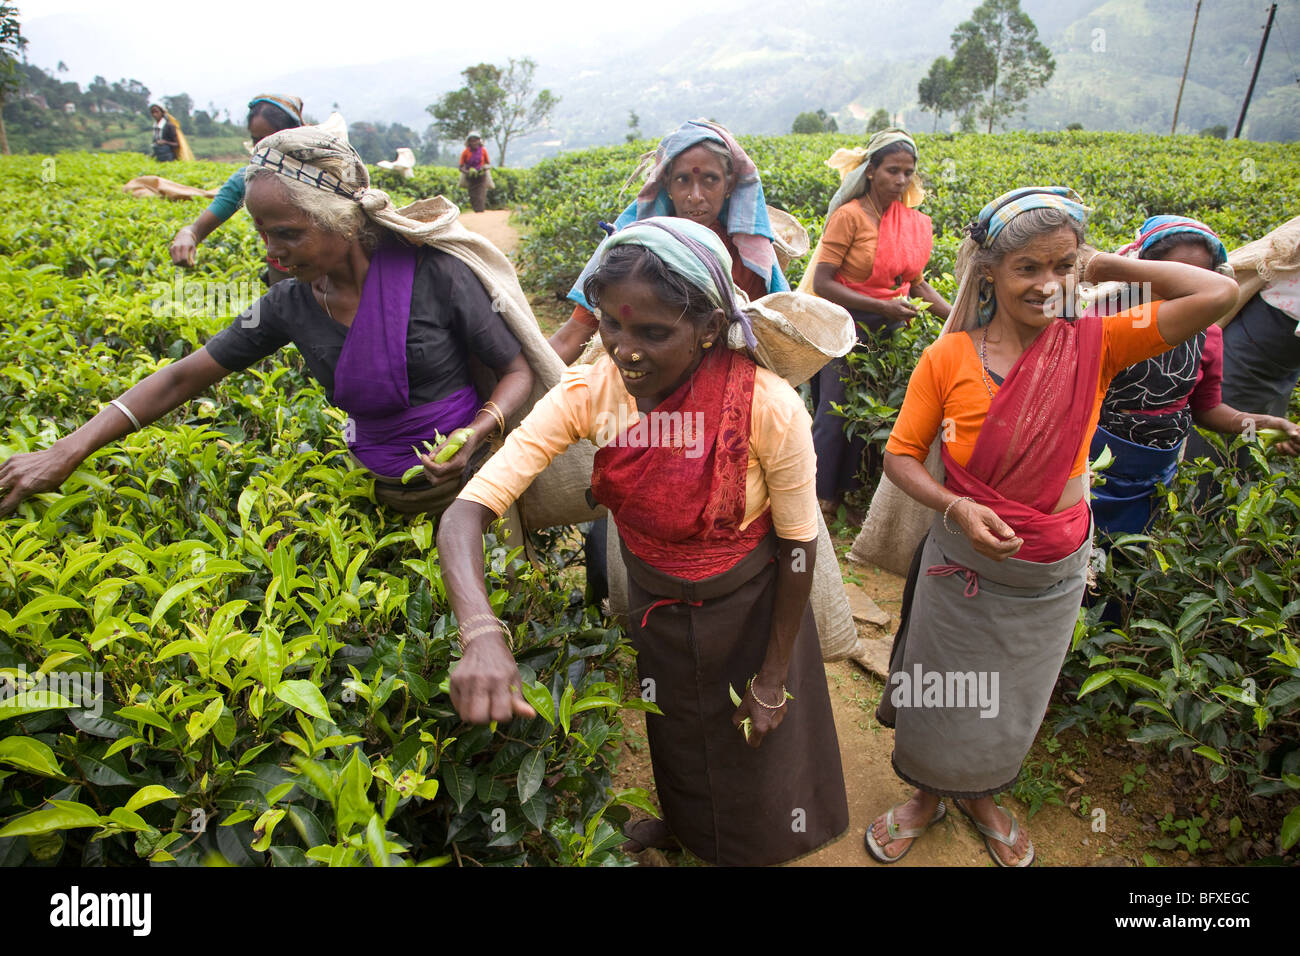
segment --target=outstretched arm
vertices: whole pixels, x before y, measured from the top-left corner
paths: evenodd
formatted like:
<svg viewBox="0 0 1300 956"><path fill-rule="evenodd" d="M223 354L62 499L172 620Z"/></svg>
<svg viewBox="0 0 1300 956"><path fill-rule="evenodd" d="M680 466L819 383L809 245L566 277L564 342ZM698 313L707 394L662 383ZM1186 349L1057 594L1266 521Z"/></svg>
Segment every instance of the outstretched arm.
<svg viewBox="0 0 1300 956"><path fill-rule="evenodd" d="M134 425L118 407L109 405L74 433L58 440L44 451L16 455L0 464L0 488L7 492L0 504L0 517L10 514L24 499L36 493L54 490L94 451L134 430ZM182 359L155 372L123 394L118 400L128 408L142 426L151 423L199 394L229 373L203 348Z"/></svg>

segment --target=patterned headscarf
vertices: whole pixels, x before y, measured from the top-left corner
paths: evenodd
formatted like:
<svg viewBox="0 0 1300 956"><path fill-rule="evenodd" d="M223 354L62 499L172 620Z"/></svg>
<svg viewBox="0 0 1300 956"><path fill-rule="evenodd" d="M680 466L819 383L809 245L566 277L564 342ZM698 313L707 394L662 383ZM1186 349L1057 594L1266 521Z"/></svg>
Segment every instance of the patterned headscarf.
<svg viewBox="0 0 1300 956"><path fill-rule="evenodd" d="M379 193L386 201L387 195L377 190L371 190L368 171L363 160L347 140L320 126L304 126L275 133L258 142L250 159L250 165L269 169L277 174L361 203L369 192ZM338 177L313 164L314 160L342 156L350 160L353 183L346 183Z"/></svg>
<svg viewBox="0 0 1300 956"><path fill-rule="evenodd" d="M248 107L250 111L259 103L268 103L282 110L295 120L298 126L303 125L303 102L301 98L282 94L260 93L248 102Z"/></svg>
<svg viewBox="0 0 1300 956"><path fill-rule="evenodd" d="M769 218L764 194L756 165L725 127L703 120L691 120L661 140L654 154L650 173L636 200L627 207L614 223L615 232L631 223L653 217L673 217L674 208L668 195L668 174L676 157L688 149L705 141L713 141L723 145L731 155L734 185L719 214L719 223L734 243L743 265L762 278L769 292L789 291L789 284L777 260L773 246L774 234ZM596 266L593 256L566 298L580 306L589 307L581 288Z"/></svg>
<svg viewBox="0 0 1300 956"><path fill-rule="evenodd" d="M920 156L915 142L905 130L894 126L874 133L865 148L839 149L824 163L841 174L841 183L828 206L826 219L843 204L864 194L868 187L866 173L872 157L886 147L899 143L909 146L914 156ZM903 203L910 208L915 208L921 204L925 195L924 190L914 176L903 196Z"/></svg>
<svg viewBox="0 0 1300 956"><path fill-rule="evenodd" d="M1009 191L983 207L977 217L967 225L967 235L984 248L988 248L1005 226L1022 213L1038 208L1054 208L1065 212L1082 225L1086 224L1088 209L1074 190L1067 187L1052 186L1048 187L1025 187Z"/></svg>
<svg viewBox="0 0 1300 956"><path fill-rule="evenodd" d="M1213 258L1213 264L1216 268L1227 262L1227 251L1219 236L1204 223L1190 218L1170 215L1162 215L1148 218L1137 232L1134 242L1120 249L1117 254L1126 255L1135 252L1140 256L1144 255L1153 245L1174 235L1185 234L1192 236L1206 244Z"/></svg>
<svg viewBox="0 0 1300 956"><path fill-rule="evenodd" d="M660 258L669 269L703 291L713 304L722 309L728 321L739 323L747 346L752 349L758 347L749 318L737 305L736 290L731 278L732 260L723 243L712 230L692 221L671 217L652 217L635 222L604 240L595 257L602 263L610 250L621 245L636 245L644 247Z"/></svg>

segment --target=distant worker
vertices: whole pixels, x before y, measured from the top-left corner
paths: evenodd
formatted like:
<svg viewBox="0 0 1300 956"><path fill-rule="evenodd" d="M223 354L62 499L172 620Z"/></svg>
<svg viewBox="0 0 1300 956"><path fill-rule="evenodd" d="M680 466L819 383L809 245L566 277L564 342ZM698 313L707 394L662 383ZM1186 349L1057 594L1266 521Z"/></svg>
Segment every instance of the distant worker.
<svg viewBox="0 0 1300 956"><path fill-rule="evenodd" d="M460 185L468 190L473 211L480 213L486 210L486 198L488 190L494 187L490 169L490 160L479 133L471 132L467 137L459 162L460 176Z"/></svg>
<svg viewBox="0 0 1300 956"><path fill-rule="evenodd" d="M195 265L198 244L236 213L244 204L246 176L246 165L231 175L207 209L192 223L181 228L173 239L169 250L173 264L188 266ZM247 129L255 145L271 133L302 126L302 100L297 97L275 94L259 94L248 103ZM263 279L268 286L288 277L289 273L281 268L276 261L268 256Z"/></svg>
<svg viewBox="0 0 1300 956"><path fill-rule="evenodd" d="M160 162L168 162L176 160L192 161L194 157L177 120L160 105L155 104L150 107L150 114L154 120L152 147L154 157Z"/></svg>

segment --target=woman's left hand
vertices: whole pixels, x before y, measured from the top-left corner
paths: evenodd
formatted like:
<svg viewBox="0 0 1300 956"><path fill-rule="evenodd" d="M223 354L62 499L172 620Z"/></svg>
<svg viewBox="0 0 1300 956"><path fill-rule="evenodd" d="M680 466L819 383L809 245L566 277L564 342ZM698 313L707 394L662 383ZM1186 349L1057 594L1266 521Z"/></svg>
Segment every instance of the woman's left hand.
<svg viewBox="0 0 1300 956"><path fill-rule="evenodd" d="M747 689L732 719L733 725L739 730L747 717L751 722L746 741L751 747L757 748L767 734L777 729L784 719L790 702L785 698L785 688L782 682L769 683L758 675ZM774 708L763 705L776 703L779 699L781 706ZM755 694L762 702L755 700Z"/></svg>
<svg viewBox="0 0 1300 956"><path fill-rule="evenodd" d="M449 437L431 453L419 455L420 461L424 466L425 474L431 484L437 486L450 482L458 481L465 468L481 440L477 432L465 440L458 451L443 463L435 461L438 452L445 448Z"/></svg>

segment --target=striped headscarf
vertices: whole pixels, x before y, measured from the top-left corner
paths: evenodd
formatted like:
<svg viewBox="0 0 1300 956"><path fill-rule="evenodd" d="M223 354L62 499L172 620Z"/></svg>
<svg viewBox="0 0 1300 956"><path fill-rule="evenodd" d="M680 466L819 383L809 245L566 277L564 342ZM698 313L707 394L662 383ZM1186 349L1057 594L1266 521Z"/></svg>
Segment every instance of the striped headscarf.
<svg viewBox="0 0 1300 956"><path fill-rule="evenodd" d="M977 217L967 225L967 235L984 248L988 248L1005 226L1022 213L1039 208L1054 208L1065 212L1082 225L1086 223L1088 209L1074 190L1067 187L1050 186L1046 187L1023 187L1003 194L983 207Z"/></svg>
<svg viewBox="0 0 1300 956"><path fill-rule="evenodd" d="M1141 258L1154 244L1175 235L1184 234L1194 237L1207 245L1213 259L1213 265L1217 267L1227 262L1227 251L1219 236L1204 223L1190 218L1170 215L1149 217L1138 230L1134 241L1119 250L1117 254L1124 255L1135 253Z"/></svg>
<svg viewBox="0 0 1300 956"><path fill-rule="evenodd" d="M752 349L758 346L749 318L739 307L736 300L736 290L731 278L733 262L724 245L712 230L689 220L664 216L638 220L605 239L594 257L602 264L611 249L624 245L636 245L644 247L661 259L670 270L701 290L714 305L722 309L728 321L739 323L747 346Z"/></svg>

